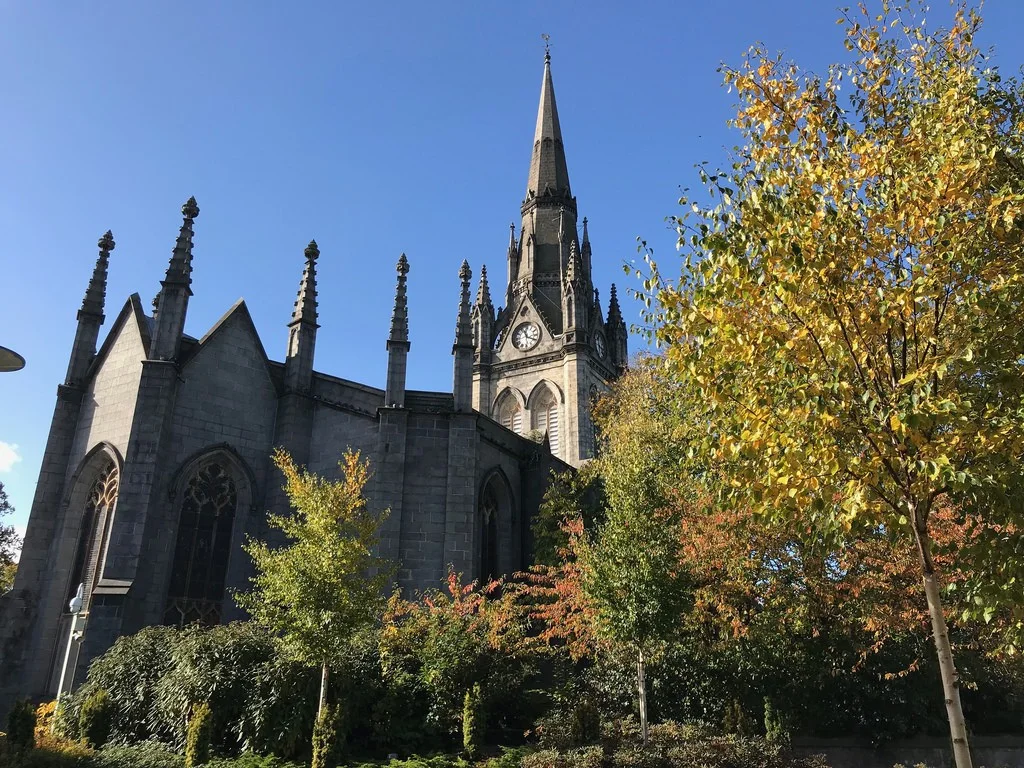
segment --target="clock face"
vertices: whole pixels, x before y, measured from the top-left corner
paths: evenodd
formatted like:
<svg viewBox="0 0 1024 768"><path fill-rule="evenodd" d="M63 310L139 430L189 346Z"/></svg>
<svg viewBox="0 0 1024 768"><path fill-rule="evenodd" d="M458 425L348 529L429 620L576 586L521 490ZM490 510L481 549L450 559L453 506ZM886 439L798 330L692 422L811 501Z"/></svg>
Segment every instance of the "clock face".
<svg viewBox="0 0 1024 768"><path fill-rule="evenodd" d="M540 338L540 330L535 324L527 322L519 325L515 330L512 337L513 344L517 349L525 351L534 347L538 342Z"/></svg>
<svg viewBox="0 0 1024 768"><path fill-rule="evenodd" d="M606 343L604 338L602 334L597 334L595 338L595 346L597 354L602 359L606 357L607 350Z"/></svg>

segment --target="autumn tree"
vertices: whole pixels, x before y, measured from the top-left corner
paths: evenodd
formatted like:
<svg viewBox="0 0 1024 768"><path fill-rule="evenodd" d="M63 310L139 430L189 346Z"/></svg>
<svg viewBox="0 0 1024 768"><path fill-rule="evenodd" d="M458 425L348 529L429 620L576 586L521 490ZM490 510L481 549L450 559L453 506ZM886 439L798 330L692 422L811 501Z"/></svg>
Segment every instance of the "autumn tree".
<svg viewBox="0 0 1024 768"><path fill-rule="evenodd" d="M294 512L268 515L268 525L284 534L286 544L273 548L263 541L249 539L244 546L256 569L251 592L236 594L237 603L251 614L254 620L281 638L283 650L295 660L322 669L317 723L325 719L330 668L343 658L354 632L380 618L384 605L383 591L390 578L390 564L373 554L383 516L369 511L363 493L369 478L368 462L361 461L358 452L347 451L340 462L341 478L334 482L299 468L288 453L278 449L272 459L285 476L285 490Z"/></svg>
<svg viewBox="0 0 1024 768"><path fill-rule="evenodd" d="M0 522L0 594L7 592L13 585L17 564L16 558L21 542L13 526L4 525ZM2 482L0 482L0 519L14 512L14 507L10 503Z"/></svg>
<svg viewBox="0 0 1024 768"><path fill-rule="evenodd" d="M655 338L665 351L668 375L693 381L700 393L685 439L693 453L717 465L726 476L728 501L779 520L795 520L822 539L883 530L914 549L929 611L957 766L967 768L971 761L933 541L940 508L973 520L972 551L986 553L966 566L983 611L1020 611L1019 504L1020 462L1024 440L1024 338L1019 329L1024 297L1024 163L1024 112L1019 84L1002 80L973 43L981 22L977 13L960 5L950 30L930 33L911 7L883 2L881 15L843 15L851 61L816 76L754 47L739 68L723 70L740 103L734 125L743 137L730 172L712 175L701 169L710 203L680 201L691 210L677 220L685 264L679 281L665 281L652 259L646 278Z"/></svg>

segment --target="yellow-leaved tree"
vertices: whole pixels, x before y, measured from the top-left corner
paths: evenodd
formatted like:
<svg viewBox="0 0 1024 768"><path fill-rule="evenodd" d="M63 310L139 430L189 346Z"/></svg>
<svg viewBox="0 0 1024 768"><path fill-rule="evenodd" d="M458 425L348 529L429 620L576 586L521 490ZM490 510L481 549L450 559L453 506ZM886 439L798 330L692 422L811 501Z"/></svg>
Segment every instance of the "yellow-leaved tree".
<svg viewBox="0 0 1024 768"><path fill-rule="evenodd" d="M390 563L374 554L383 517L369 510L363 493L369 478L369 468L356 451L347 451L339 463L341 478L335 481L312 474L296 465L288 453L278 448L272 458L285 477L284 489L293 509L291 513L268 515L269 527L280 531L286 540L283 546L273 548L263 541L249 539L243 547L253 560L256 572L251 591L234 595L237 602L252 615L253 620L281 638L284 650L295 660L322 670L313 754L313 766L322 765L330 750L330 738L319 735L331 732L327 704L330 668L341 659L354 632L380 619L385 604L384 589L391 577Z"/></svg>
<svg viewBox="0 0 1024 768"><path fill-rule="evenodd" d="M1023 575L1021 552L1021 461L1024 450L1024 111L1019 83L1002 79L974 44L981 17L961 4L949 29L930 33L920 17L920 5L882 2L878 16L864 10L841 17L851 61L816 76L754 47L738 69L724 69L726 82L739 96L736 126L743 138L729 173L700 172L711 203L682 202L688 212L676 220L686 261L679 281L665 279L650 256L646 287L651 323L671 376L687 377L699 388L696 402L687 402L689 450L722 469L732 498L769 517L800 522L811 536L883 531L899 536L916 552L932 625L957 767L969 768L971 761L933 541L936 509L953 510L972 531L958 564L970 575L970 607L959 619L999 615L1009 630L1007 644L1020 642Z"/></svg>

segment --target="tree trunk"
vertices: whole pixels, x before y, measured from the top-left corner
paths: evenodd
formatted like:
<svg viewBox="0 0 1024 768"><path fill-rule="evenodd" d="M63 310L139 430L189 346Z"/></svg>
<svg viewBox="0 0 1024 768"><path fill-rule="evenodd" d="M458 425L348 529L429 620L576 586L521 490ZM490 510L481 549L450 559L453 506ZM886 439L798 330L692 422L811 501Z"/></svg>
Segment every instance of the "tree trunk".
<svg viewBox="0 0 1024 768"><path fill-rule="evenodd" d="M327 695L329 676L329 669L326 661L322 664L321 684L318 709L317 714L318 720L327 704Z"/></svg>
<svg viewBox="0 0 1024 768"><path fill-rule="evenodd" d="M642 648L638 649L637 672L637 679L639 702L639 707L642 735L643 743L645 747L648 745L649 738L647 712L647 703L645 677L645 662Z"/></svg>
<svg viewBox="0 0 1024 768"><path fill-rule="evenodd" d="M918 525L915 519L915 537L922 566L923 580L939 664L956 768L973 768L959 689L959 677L955 666L941 599L938 577L930 551L930 543L927 530Z"/></svg>

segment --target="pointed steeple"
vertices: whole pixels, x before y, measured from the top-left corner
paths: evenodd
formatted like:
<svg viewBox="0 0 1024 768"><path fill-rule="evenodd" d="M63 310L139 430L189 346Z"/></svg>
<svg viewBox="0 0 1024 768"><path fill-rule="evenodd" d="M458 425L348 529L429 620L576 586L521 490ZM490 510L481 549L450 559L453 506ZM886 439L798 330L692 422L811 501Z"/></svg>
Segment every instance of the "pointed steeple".
<svg viewBox="0 0 1024 768"><path fill-rule="evenodd" d="M535 132L533 153L529 172L527 190L524 208L535 198L549 196L571 198L571 193L561 132L556 104L550 64L550 53L546 51L542 85Z"/></svg>
<svg viewBox="0 0 1024 768"><path fill-rule="evenodd" d="M620 310L615 284L612 284L610 294L606 326L609 344L610 360L620 372L624 370L628 363L628 332Z"/></svg>
<svg viewBox="0 0 1024 768"><path fill-rule="evenodd" d="M406 387L407 356L410 349L407 298L407 276L410 268L406 255L402 252L396 265L397 280L390 332L386 345L388 352L388 361L385 394L385 407L404 407Z"/></svg>
<svg viewBox="0 0 1024 768"><path fill-rule="evenodd" d="M397 279L396 290L389 337L389 341L409 342L409 334L407 299L407 276L410 268L406 255L402 252L396 265Z"/></svg>
<svg viewBox="0 0 1024 768"><path fill-rule="evenodd" d="M607 317L607 323L610 325L623 323L623 319L621 313L617 297L617 289L614 283L610 287L609 307Z"/></svg>
<svg viewBox="0 0 1024 768"><path fill-rule="evenodd" d="M582 280L583 271L580 262L575 239L573 239L570 244L568 260L565 278L566 286L575 285Z"/></svg>
<svg viewBox="0 0 1024 768"><path fill-rule="evenodd" d="M294 392L309 392L312 386L312 379L318 323L316 273L316 262L320 254L319 248L315 240L311 240L304 251L305 263L292 313L291 320L288 325L288 343L285 360L285 384L287 389Z"/></svg>
<svg viewBox="0 0 1024 768"><path fill-rule="evenodd" d="M460 304L454 344L453 346L454 364L453 390L455 411L468 411L472 409L472 371L474 352L474 343L471 317L470 292L471 271L468 262L464 260L459 271L461 285Z"/></svg>
<svg viewBox="0 0 1024 768"><path fill-rule="evenodd" d="M596 287L593 292L593 309L592 316L597 324L600 325L605 324L600 302L599 290Z"/></svg>
<svg viewBox="0 0 1024 768"><path fill-rule="evenodd" d="M158 360L172 360L176 358L183 332L189 299L192 295L191 286L193 236L193 223L199 214L199 208L194 197L190 197L182 207L183 222L155 305L159 310L155 317L150 349L150 358Z"/></svg>
<svg viewBox="0 0 1024 768"><path fill-rule="evenodd" d="M476 300L476 306L486 309L493 313L493 304L491 299L487 277L487 273L486 266L481 266L480 280Z"/></svg>
<svg viewBox="0 0 1024 768"><path fill-rule="evenodd" d="M307 246L304 252L306 262L293 310L292 323L304 322L316 324L318 316L317 307L316 261L320 254L318 246L314 238Z"/></svg>
<svg viewBox="0 0 1024 768"><path fill-rule="evenodd" d="M98 241L99 254L86 290L81 307L77 315L78 326L65 381L67 386L75 386L82 383L96 351L96 345L100 328L104 321L104 308L110 252L115 248L112 232L108 230Z"/></svg>
<svg viewBox="0 0 1024 768"><path fill-rule="evenodd" d="M84 314L91 314L99 317L103 323L105 298L109 260L109 255L116 245L109 229L98 241L99 254L79 312L79 318Z"/></svg>

